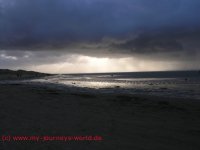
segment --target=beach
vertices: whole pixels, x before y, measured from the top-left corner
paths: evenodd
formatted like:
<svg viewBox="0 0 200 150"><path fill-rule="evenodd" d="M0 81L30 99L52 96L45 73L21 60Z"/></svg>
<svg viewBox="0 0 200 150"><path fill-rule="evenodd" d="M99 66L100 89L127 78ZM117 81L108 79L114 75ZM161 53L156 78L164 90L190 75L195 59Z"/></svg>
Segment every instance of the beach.
<svg viewBox="0 0 200 150"><path fill-rule="evenodd" d="M200 150L200 41L200 0L86 0L0 0L0 150Z"/></svg>
<svg viewBox="0 0 200 150"><path fill-rule="evenodd" d="M33 84L0 84L0 131L1 135L20 136L36 135L41 136L45 135L54 136L62 136L97 135L103 138L99 141L42 141L38 142L32 141L2 141L0 146L2 150L21 149L28 149L32 150L39 149L49 150L53 149L66 150L71 149L84 150L94 149L98 150L102 149L105 150L109 149L122 150L153 150L157 149L168 150L178 150L176 149L186 150L190 149L194 150L198 150L200 146L199 140L200 136L200 101L191 99L166 98L153 96L143 95L104 93L87 92L87 93L65 89L64 90L53 87Z"/></svg>

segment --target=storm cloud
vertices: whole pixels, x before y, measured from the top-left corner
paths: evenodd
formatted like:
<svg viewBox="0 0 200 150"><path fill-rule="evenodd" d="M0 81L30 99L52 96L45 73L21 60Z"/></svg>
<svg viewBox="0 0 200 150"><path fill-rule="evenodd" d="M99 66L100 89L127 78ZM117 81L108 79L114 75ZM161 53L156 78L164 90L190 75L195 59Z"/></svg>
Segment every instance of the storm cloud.
<svg viewBox="0 0 200 150"><path fill-rule="evenodd" d="M10 60L21 62L18 65L26 63L34 63L35 65L39 62L44 63L65 61L63 57L73 55L81 55L101 58L105 57L112 58L120 58L135 57L142 59L170 61L178 61L193 64L198 68L198 58L200 55L200 15L200 0L108 0L21 0L0 0L0 48L1 54L0 61L3 65L8 66ZM39 59L42 55L46 59ZM39 53L43 53L40 57Z"/></svg>

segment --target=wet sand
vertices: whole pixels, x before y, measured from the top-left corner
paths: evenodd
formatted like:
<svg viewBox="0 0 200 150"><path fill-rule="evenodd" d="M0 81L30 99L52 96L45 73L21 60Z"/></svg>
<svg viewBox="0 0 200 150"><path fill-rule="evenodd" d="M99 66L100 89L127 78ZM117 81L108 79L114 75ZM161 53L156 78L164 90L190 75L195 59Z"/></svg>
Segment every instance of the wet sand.
<svg viewBox="0 0 200 150"><path fill-rule="evenodd" d="M25 85L15 84L11 85L5 84L0 86L0 135L50 135L54 136L63 135L99 135L103 137L103 141L71 141L31 142L27 141L23 142L0 142L0 149L5 150L20 150L25 149L32 150L36 150L40 149L45 150L101 150L155 150L159 149L164 150L196 150L200 149L200 102L192 100L182 99L176 99L146 96L109 94L95 94L75 92L69 92L48 87L32 85Z"/></svg>

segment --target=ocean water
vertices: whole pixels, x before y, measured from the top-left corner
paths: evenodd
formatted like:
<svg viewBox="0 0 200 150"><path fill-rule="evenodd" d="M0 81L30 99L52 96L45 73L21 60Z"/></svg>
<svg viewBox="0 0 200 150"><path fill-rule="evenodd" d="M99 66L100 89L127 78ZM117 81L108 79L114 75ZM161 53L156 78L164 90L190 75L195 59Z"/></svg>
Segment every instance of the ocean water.
<svg viewBox="0 0 200 150"><path fill-rule="evenodd" d="M167 72L135 72L127 73L110 73L88 74L62 74L58 75L50 76L43 78L31 80L31 82L48 83L52 83L56 85L63 85L67 87L78 87L78 89L84 89L89 92L90 90L95 89L95 91L106 93L127 93L132 94L153 95L158 96L171 97L191 99L200 99L200 71L169 71Z"/></svg>

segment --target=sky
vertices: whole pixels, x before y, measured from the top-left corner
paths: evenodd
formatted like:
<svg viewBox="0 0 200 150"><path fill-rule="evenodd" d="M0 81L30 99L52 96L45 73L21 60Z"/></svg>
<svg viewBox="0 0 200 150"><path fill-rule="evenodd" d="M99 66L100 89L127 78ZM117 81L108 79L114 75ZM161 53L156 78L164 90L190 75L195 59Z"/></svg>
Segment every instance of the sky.
<svg viewBox="0 0 200 150"><path fill-rule="evenodd" d="M21 69L52 73L115 72L146 71L183 70L200 70L200 1L198 0L27 0L0 0L0 68L3 69L7 68L16 70Z"/></svg>

